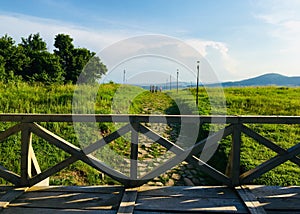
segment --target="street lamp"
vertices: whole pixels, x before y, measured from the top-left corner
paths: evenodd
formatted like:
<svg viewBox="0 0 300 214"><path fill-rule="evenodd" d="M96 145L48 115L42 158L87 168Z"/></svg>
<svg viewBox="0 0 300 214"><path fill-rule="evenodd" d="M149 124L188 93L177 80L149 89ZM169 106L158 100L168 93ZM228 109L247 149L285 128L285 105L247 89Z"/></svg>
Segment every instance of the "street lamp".
<svg viewBox="0 0 300 214"><path fill-rule="evenodd" d="M200 61L197 61L197 79L196 94L196 104L198 108L198 101L199 87L199 65Z"/></svg>
<svg viewBox="0 0 300 214"><path fill-rule="evenodd" d="M125 78L126 72L124 68L123 77L123 84L125 84Z"/></svg>
<svg viewBox="0 0 300 214"><path fill-rule="evenodd" d="M178 93L178 82L179 70L177 68L177 95Z"/></svg>
<svg viewBox="0 0 300 214"><path fill-rule="evenodd" d="M170 91L171 89L171 74L170 76Z"/></svg>

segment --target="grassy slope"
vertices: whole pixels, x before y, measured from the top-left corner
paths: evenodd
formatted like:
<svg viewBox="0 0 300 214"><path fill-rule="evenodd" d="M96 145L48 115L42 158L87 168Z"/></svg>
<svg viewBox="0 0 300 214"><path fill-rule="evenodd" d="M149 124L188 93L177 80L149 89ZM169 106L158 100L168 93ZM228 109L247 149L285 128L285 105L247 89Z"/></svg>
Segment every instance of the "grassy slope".
<svg viewBox="0 0 300 214"><path fill-rule="evenodd" d="M281 87L277 88L273 87L267 87L257 88L229 88L225 90L227 100L228 114L249 115L283 115L300 116L300 88L291 88ZM300 125L273 125L248 125L259 133L272 141L278 145L286 149L300 142ZM296 165L289 161L288 161L260 177L254 182L269 185L300 185L300 168ZM243 141L241 157L242 167L243 170L250 169L263 162L263 161L276 155L276 153L259 144L253 140L243 135ZM227 148L227 153L229 152Z"/></svg>
<svg viewBox="0 0 300 214"><path fill-rule="evenodd" d="M46 87L37 85L33 86L23 83L13 83L4 85L0 83L0 111L3 113L72 113L72 102L74 85ZM229 88L225 90L228 114L250 115L300 115L300 88L285 88L264 87L260 88ZM95 113L160 113L164 112L171 113L178 112L176 105L170 97L175 98L174 92L169 94L161 93L153 94L146 91L143 92L137 88L128 88L113 99L114 94L119 86L112 84L100 86L95 107ZM51 184L95 184L114 183L112 180L102 174L80 162L76 163L54 176L50 180ZM278 125L253 125L252 128L285 148L290 147L300 140L300 130L299 126ZM291 184L300 185L300 172L299 168L291 163L288 163L279 167L262 177L257 182L267 184L289 185ZM242 161L242 169L245 170L251 168L274 154L250 139L243 136ZM19 142L20 136L16 135L1 143L0 152L5 155L0 155L0 163L11 170L19 172L20 148ZM33 145L40 163L42 169L46 169L49 166L69 156L53 146L34 136L34 141ZM69 141L79 146L72 124L60 123L50 123L46 124L42 124L55 133L65 138ZM223 141L220 145L220 149L217 160L214 158L214 163L224 170L224 159L229 152L229 139ZM202 114L210 114L210 109L207 103L208 99L204 89L200 90L199 111ZM128 151L128 142L122 140L111 145L119 153ZM99 124L101 130L104 135L107 129L113 130L110 124ZM3 130L12 125L8 123L0 123L0 129ZM142 92L142 94L135 98L134 95ZM110 105L116 105L112 111ZM129 96L129 101L123 98Z"/></svg>

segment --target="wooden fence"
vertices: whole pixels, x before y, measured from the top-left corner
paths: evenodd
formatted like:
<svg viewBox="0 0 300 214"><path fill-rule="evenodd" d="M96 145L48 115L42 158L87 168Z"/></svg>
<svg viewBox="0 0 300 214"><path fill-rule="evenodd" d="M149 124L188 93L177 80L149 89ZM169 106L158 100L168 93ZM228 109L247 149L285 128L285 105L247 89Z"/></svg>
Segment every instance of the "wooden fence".
<svg viewBox="0 0 300 214"><path fill-rule="evenodd" d="M76 161L80 160L118 181L127 187L134 187L142 185L151 179L162 174L167 170L179 164L184 161L188 162L222 183L229 186L236 186L242 184L248 183L281 164L289 160L300 166L300 158L296 156L300 154L300 142L288 149L284 149L264 137L247 126L247 124L300 124L300 116L208 116L174 115L83 115L49 114L0 114L0 122L17 122L17 124L0 133L0 143L10 136L21 132L21 170L20 175L9 170L0 165L0 176L16 186L32 186L48 178ZM81 149L70 143L38 124L40 122L111 122L126 123L123 127L100 140L91 144L85 148ZM192 124L200 121L201 124L208 123L223 124L225 120L226 127L210 135L205 139L192 145L189 149L184 149L156 133L144 125L144 123L179 123L183 122ZM99 160L90 153L113 141L126 133L131 133L130 168L130 175L128 176L115 170ZM140 177L137 176L138 145L139 141L138 132L145 135L175 154L174 156L153 170ZM241 136L242 133L254 139L259 143L274 151L277 155L254 168L242 174L240 170ZM222 173L197 157L196 155L202 151L207 141L218 141L232 134L231 152L228 161L228 165L226 173ZM32 133L42 138L71 155L70 157L51 167L43 171L40 168L32 146Z"/></svg>

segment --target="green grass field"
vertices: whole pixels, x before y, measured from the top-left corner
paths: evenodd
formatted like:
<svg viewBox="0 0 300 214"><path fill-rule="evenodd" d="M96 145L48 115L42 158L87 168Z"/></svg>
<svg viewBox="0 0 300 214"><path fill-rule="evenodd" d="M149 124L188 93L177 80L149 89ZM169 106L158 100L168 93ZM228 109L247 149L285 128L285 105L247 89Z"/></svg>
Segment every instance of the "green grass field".
<svg viewBox="0 0 300 214"><path fill-rule="evenodd" d="M94 108L94 112L99 114L116 113L163 114L178 114L180 109L184 112L195 112L193 96L187 94L191 93L195 96L195 90L180 90L179 94L174 91L168 91L161 93L151 93L138 87L122 86L115 84L100 85L95 103L91 102L86 106ZM272 87L250 87L246 88L225 88L225 92L227 109L210 109L208 93L201 87L199 97L199 113L206 115L218 113L232 115L283 115L300 116L300 88ZM75 85L55 85L51 86L35 85L19 82L5 84L0 83L0 113L72 113L72 102ZM81 185L116 184L112 179L79 161L73 164L50 178L50 184ZM284 148L289 148L300 141L300 127L296 125L251 125L251 128ZM271 185L300 185L300 168L289 161L264 175L255 181L255 183ZM276 154L247 137L243 136L241 163L242 170L250 169ZM11 137L0 144L0 164L9 169L18 173L20 172L20 134ZM68 155L54 146L33 135L33 146L42 170L68 157ZM81 146L71 123L41 123L41 125L61 136L75 145ZM221 141L218 151L210 162L224 172L226 160L230 149L230 138ZM115 153L109 155L110 159L115 154L129 156L129 141L125 139L119 139L110 145L109 149L98 155L105 161L107 153L114 149ZM100 123L98 127L103 136L118 128L109 123ZM0 132L13 125L13 123L0 123ZM107 160L114 166L118 166L120 162ZM90 110L82 108L78 112L86 113ZM93 87L89 86L86 91L93 91ZM185 106L183 111L178 105ZM155 149L151 151L155 157ZM0 183L6 183L2 178ZM79 91L75 96L80 96ZM84 96L94 96L90 94Z"/></svg>

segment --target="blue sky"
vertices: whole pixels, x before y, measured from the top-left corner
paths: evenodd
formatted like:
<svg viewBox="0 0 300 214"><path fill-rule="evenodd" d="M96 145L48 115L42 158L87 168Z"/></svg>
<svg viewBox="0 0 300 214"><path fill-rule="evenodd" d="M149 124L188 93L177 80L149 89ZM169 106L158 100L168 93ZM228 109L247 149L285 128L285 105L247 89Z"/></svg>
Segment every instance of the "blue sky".
<svg viewBox="0 0 300 214"><path fill-rule="evenodd" d="M93 0L88 1L78 0L11 0L1 2L0 13L0 23L1 35L8 34L19 43L21 37L26 37L30 34L39 32L46 41L49 49L53 49L54 36L59 33L70 34L76 46L85 47L97 52L114 43L133 36L140 36L150 34L159 34L174 37L190 45L198 51L206 58L217 75L220 81L238 80L273 72L291 76L300 76L300 62L298 58L300 51L300 1L294 0L218 0L214 1L194 0Z"/></svg>

